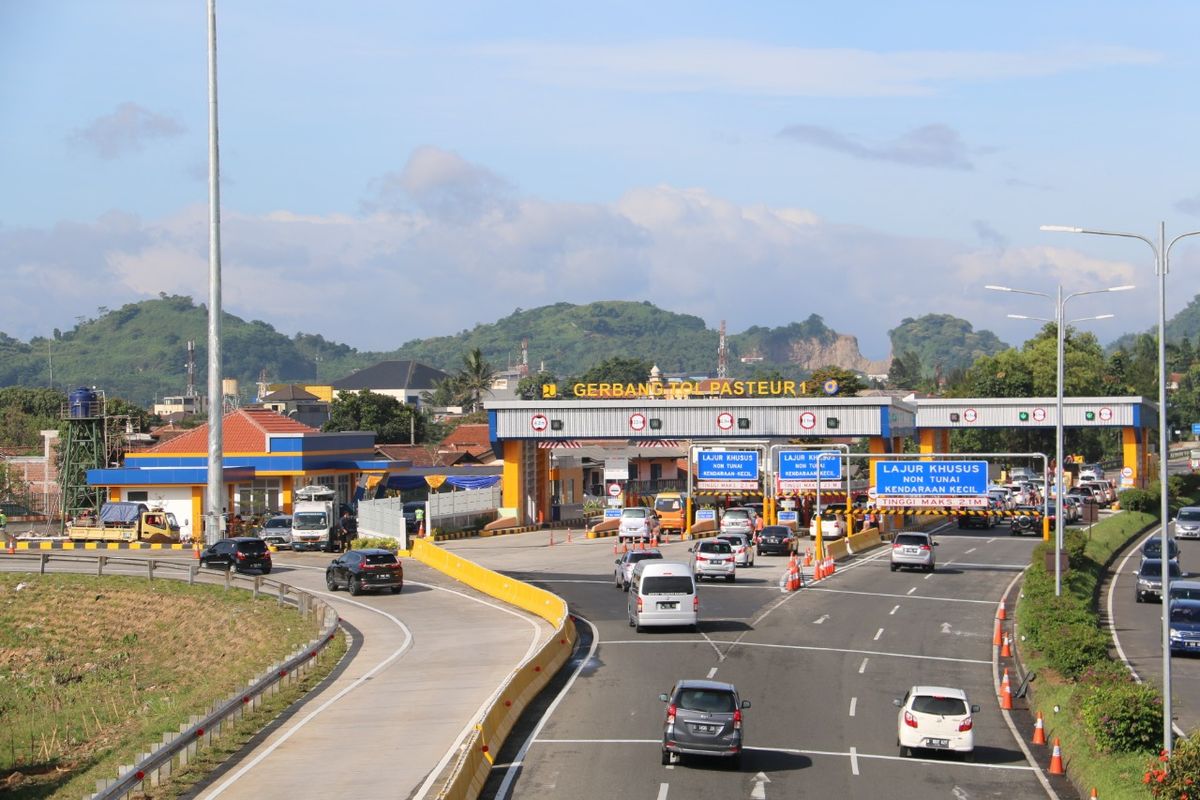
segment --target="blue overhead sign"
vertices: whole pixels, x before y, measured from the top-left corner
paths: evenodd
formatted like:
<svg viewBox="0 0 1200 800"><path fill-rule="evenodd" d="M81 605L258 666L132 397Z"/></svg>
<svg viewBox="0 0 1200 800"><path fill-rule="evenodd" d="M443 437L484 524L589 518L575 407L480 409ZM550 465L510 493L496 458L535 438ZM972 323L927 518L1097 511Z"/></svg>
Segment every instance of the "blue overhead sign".
<svg viewBox="0 0 1200 800"><path fill-rule="evenodd" d="M842 478L840 453L833 451L803 450L799 451L779 451L779 480L791 481L796 480L808 480L815 481L817 476L818 461L820 466L820 477L822 481L836 481Z"/></svg>
<svg viewBox="0 0 1200 800"><path fill-rule="evenodd" d="M759 477L759 452L755 450L722 451L706 450L698 450L697 455L697 477L702 481L757 481Z"/></svg>
<svg viewBox="0 0 1200 800"><path fill-rule="evenodd" d="M1200 436L1200 422L1192 422L1192 434L1195 436Z"/></svg>
<svg viewBox="0 0 1200 800"><path fill-rule="evenodd" d="M986 495L988 486L988 465L986 461L914 461L880 461L875 463L875 488L877 495L948 498Z"/></svg>

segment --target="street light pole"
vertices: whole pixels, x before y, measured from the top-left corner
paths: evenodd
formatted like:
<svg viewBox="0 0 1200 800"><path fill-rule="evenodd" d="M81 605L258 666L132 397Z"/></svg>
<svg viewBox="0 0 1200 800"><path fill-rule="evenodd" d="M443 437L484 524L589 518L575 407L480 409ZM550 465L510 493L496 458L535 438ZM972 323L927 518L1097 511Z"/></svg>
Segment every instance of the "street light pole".
<svg viewBox="0 0 1200 800"><path fill-rule="evenodd" d="M1159 375L1158 398L1160 419L1159 424L1160 536L1163 550L1162 585L1163 606L1161 638L1163 665L1163 749L1169 754L1172 750L1172 719L1169 605L1169 543L1168 528L1169 500L1167 478L1167 459L1169 446L1167 420L1165 341L1165 314L1166 276L1169 271L1169 254L1174 245L1182 239L1200 234L1198 230L1175 236L1168 245L1166 241L1165 222L1160 222L1157 246L1150 238L1138 234L1056 225L1042 225L1042 231L1109 236L1137 239L1146 243L1154 254L1156 274L1158 278L1158 369Z"/></svg>
<svg viewBox="0 0 1200 800"><path fill-rule="evenodd" d="M1046 293L987 284L986 289L1039 296L1055 301L1055 315L1053 320L1009 313L1011 318L1053 322L1056 327L1056 415L1055 428L1056 436L1055 487L1055 596L1061 596L1062 590L1061 555L1064 536L1063 504L1064 490L1063 483L1064 435L1063 412L1065 344L1065 329L1067 323L1064 312L1066 302L1077 296L1129 290L1135 287L1128 285L1072 293L1063 297L1062 284L1058 284L1056 297L1052 297ZM1075 322L1112 318L1111 313L1071 320Z"/></svg>

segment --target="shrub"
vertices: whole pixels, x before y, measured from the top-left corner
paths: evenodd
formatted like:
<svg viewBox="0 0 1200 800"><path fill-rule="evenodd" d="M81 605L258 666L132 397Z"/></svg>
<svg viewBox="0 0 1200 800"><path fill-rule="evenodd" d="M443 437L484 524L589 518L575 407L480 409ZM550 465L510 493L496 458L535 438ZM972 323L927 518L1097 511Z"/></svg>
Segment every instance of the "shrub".
<svg viewBox="0 0 1200 800"><path fill-rule="evenodd" d="M1090 618L1085 620L1068 624L1055 624L1044 627L1041 633L1041 640L1051 644L1045 648L1045 655L1051 667L1067 678L1074 680L1083 674L1087 669L1107 660L1109 639L1105 632L1097 628L1094 619Z"/></svg>
<svg viewBox="0 0 1200 800"><path fill-rule="evenodd" d="M1023 610L1021 625L1030 644L1036 649L1045 653L1050 659L1050 650L1057 646L1059 634L1058 629L1063 626L1090 626L1094 629L1096 625L1096 617L1078 600L1068 595L1054 597L1052 584L1049 595L1029 599Z"/></svg>
<svg viewBox="0 0 1200 800"><path fill-rule="evenodd" d="M1186 798L1197 798L1200 785L1200 741L1194 736L1188 739L1176 739L1173 753L1168 757L1164 751L1149 765L1142 781L1148 786L1152 798L1164 800L1182 800Z"/></svg>
<svg viewBox="0 0 1200 800"><path fill-rule="evenodd" d="M1093 686L1082 699L1081 718L1085 728L1098 747L1105 752L1134 752L1154 750L1161 734L1162 718L1162 700L1147 684L1123 683Z"/></svg>
<svg viewBox="0 0 1200 800"><path fill-rule="evenodd" d="M1119 502L1122 509L1157 515L1160 510L1160 498L1157 490L1153 492L1140 489L1128 489L1119 493Z"/></svg>

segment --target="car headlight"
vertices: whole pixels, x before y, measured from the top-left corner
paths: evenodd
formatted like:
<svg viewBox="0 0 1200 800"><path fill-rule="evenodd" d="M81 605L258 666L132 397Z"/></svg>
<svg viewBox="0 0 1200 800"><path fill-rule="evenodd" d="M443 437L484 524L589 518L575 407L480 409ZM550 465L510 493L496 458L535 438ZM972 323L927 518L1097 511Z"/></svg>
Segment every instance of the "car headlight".
<svg viewBox="0 0 1200 800"><path fill-rule="evenodd" d="M1176 629L1170 627L1169 632L1170 638L1182 638L1181 633Z"/></svg>
<svg viewBox="0 0 1200 800"><path fill-rule="evenodd" d="M1139 579L1138 584L1139 588L1153 588L1154 585L1151 581L1143 579Z"/></svg>

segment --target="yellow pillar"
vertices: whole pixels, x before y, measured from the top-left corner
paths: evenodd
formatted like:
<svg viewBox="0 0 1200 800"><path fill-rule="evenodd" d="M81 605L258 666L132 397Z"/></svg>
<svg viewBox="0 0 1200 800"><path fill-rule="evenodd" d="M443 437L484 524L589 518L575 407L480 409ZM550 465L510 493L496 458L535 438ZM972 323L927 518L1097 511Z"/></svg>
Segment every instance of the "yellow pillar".
<svg viewBox="0 0 1200 800"><path fill-rule="evenodd" d="M938 446L938 442L940 431L936 429L927 429L919 430L919 452L923 454L939 452Z"/></svg>
<svg viewBox="0 0 1200 800"><path fill-rule="evenodd" d="M1143 468L1146 455L1140 429L1131 427L1123 427L1122 432L1122 455L1123 467L1132 470L1132 487L1145 488L1145 476L1148 472ZM1125 477L1123 475L1120 482L1124 484Z"/></svg>
<svg viewBox="0 0 1200 800"><path fill-rule="evenodd" d="M294 492L295 480L294 476L284 476L281 481L280 503L282 512L290 515L294 509Z"/></svg>
<svg viewBox="0 0 1200 800"><path fill-rule="evenodd" d="M534 497L539 521L551 522L550 500L550 450L538 449L535 452L535 488Z"/></svg>
<svg viewBox="0 0 1200 800"><path fill-rule="evenodd" d="M109 487L108 494L108 502L119 502L121 499L121 489L118 487Z"/></svg>
<svg viewBox="0 0 1200 800"><path fill-rule="evenodd" d="M938 452L945 453L951 453L950 440L951 431L948 429L940 429L938 432L937 442Z"/></svg>
<svg viewBox="0 0 1200 800"><path fill-rule="evenodd" d="M524 522L524 483L522 469L524 442L519 440L510 440L503 443L503 465L501 481L502 493L502 506L507 509L513 509L520 525Z"/></svg>

